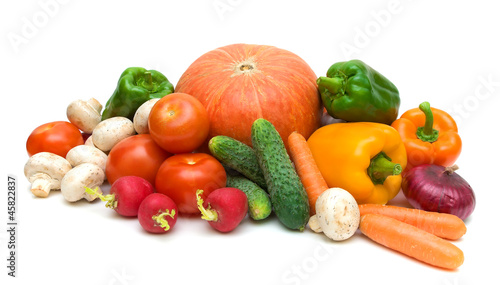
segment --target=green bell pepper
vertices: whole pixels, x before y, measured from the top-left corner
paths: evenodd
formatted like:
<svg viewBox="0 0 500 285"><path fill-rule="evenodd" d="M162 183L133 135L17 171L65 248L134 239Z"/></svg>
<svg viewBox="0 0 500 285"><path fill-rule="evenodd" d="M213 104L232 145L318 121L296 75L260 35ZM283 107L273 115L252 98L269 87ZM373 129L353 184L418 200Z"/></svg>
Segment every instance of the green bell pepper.
<svg viewBox="0 0 500 285"><path fill-rule="evenodd" d="M154 70L149 70L139 67L130 67L123 72L120 77L116 88L114 92L107 102L104 110L102 114L102 120L113 117L120 116L126 117L132 120L137 109L145 102L154 98L161 98L174 91L174 87L162 73Z"/></svg>
<svg viewBox="0 0 500 285"><path fill-rule="evenodd" d="M397 119L400 103L400 99L398 90L394 84L381 74L360 60L353 60L345 62L339 62L332 65L327 72L327 77L319 77L317 82L321 95L322 101L327 111L332 117L350 122L357 122L361 121L382 123L390 125L393 121Z"/></svg>

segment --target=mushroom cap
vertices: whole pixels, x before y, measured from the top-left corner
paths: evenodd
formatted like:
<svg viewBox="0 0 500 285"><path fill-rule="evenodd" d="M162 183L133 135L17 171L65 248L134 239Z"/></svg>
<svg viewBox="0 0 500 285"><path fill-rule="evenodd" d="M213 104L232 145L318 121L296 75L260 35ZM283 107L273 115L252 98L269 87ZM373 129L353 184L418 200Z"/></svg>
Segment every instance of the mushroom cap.
<svg viewBox="0 0 500 285"><path fill-rule="evenodd" d="M91 163L95 164L100 167L104 172L105 170L107 159L107 155L102 151L94 146L86 145L80 145L73 148L68 152L66 156L66 160L74 167L83 163Z"/></svg>
<svg viewBox="0 0 500 285"><path fill-rule="evenodd" d="M101 120L101 115L102 105L94 98L92 98L87 101L80 100L72 101L67 108L67 114L68 120L76 126L85 133L91 134L94 128L98 125Z"/></svg>
<svg viewBox="0 0 500 285"><path fill-rule="evenodd" d="M84 145L87 145L95 147L94 143L93 142L92 135L90 135L86 140L84 143Z"/></svg>
<svg viewBox="0 0 500 285"><path fill-rule="evenodd" d="M50 189L60 189L61 181L67 172L72 169L71 165L67 160L60 156L49 152L42 152L35 154L29 158L24 167L24 174L31 184L36 180L40 178L41 173L50 183Z"/></svg>
<svg viewBox="0 0 500 285"><path fill-rule="evenodd" d="M94 164L90 163L82 163L69 171L64 177L61 182L61 192L66 200L70 202L75 202L84 198L89 201L93 201L98 196L94 195L91 195L85 192L85 187L93 188L97 187L103 184L104 180L104 171L98 166ZM98 193L102 193L99 188Z"/></svg>
<svg viewBox="0 0 500 285"><path fill-rule="evenodd" d="M360 218L360 214L357 202L349 192L341 188L331 188L324 191L318 198L316 202L316 217L320 227L324 234L331 239L338 241L347 239L355 233L359 225Z"/></svg>
<svg viewBox="0 0 500 285"><path fill-rule="evenodd" d="M111 150L113 146L123 139L135 134L134 126L132 121L125 117L114 117L101 121L95 128L92 134L92 140L95 146L99 149L105 152Z"/></svg>
<svg viewBox="0 0 500 285"><path fill-rule="evenodd" d="M154 104L160 100L160 98L154 98L147 101L140 106L137 110L135 114L133 119L134 127L137 133L140 134L145 134L149 133L149 129L148 124L149 115Z"/></svg>

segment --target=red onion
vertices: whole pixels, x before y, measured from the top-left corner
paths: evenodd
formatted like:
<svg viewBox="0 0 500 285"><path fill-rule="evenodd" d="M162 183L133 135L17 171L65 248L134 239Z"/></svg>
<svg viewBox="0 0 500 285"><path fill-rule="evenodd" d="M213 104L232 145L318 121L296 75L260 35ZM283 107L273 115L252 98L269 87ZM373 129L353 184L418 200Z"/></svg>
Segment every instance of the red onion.
<svg viewBox="0 0 500 285"><path fill-rule="evenodd" d="M457 166L447 167L429 164L425 164L414 167L403 176L402 189L405 196L413 207L424 210L429 211L452 214L457 216L463 220L469 216L473 211L476 203L474 193L470 185L461 176L454 172L458 168Z"/></svg>

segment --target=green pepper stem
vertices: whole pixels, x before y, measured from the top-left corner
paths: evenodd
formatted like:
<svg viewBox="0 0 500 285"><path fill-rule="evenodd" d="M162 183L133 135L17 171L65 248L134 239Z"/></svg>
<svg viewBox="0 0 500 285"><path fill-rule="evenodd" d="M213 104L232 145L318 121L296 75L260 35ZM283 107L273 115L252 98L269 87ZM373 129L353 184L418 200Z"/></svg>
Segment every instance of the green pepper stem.
<svg viewBox="0 0 500 285"><path fill-rule="evenodd" d="M439 131L433 128L434 119L433 116L432 110L431 110L429 102L424 102L419 105L419 109L424 113L425 117L425 125L422 127L418 127L417 130L417 137L421 140L427 142L431 142L431 143L437 140L439 136Z"/></svg>
<svg viewBox="0 0 500 285"><path fill-rule="evenodd" d="M198 208L201 212L202 216L201 218L208 221L217 221L218 219L218 215L216 211L212 209L211 208L209 203L208 208L205 208L203 205L204 202L200 195L203 193L203 190L197 190L196 192L197 204Z"/></svg>
<svg viewBox="0 0 500 285"><path fill-rule="evenodd" d="M172 209L170 213L168 209L166 209L165 212L158 211L158 215L156 215L152 216L152 219L157 223L166 231L170 230L170 226L166 218L164 217L168 216L172 218L174 218L175 214L176 214L175 209Z"/></svg>
<svg viewBox="0 0 500 285"><path fill-rule="evenodd" d="M369 176L374 184L383 184L388 176L397 175L401 174L403 170L401 165L396 163L391 162L391 158L388 157L385 153L381 152L371 159L370 165L367 170Z"/></svg>
<svg viewBox="0 0 500 285"><path fill-rule="evenodd" d="M343 89L344 85L344 79L337 77L330 78L328 77L319 77L317 80L317 85L326 89L331 93L334 94L338 94Z"/></svg>
<svg viewBox="0 0 500 285"><path fill-rule="evenodd" d="M144 78L143 87L150 91L152 90L154 86L153 83L152 75L150 71L145 71L144 74Z"/></svg>
<svg viewBox="0 0 500 285"><path fill-rule="evenodd" d="M101 199L103 201L107 202L105 206L108 208L114 209L117 207L118 203L115 199L115 194L106 195L102 195L102 194L97 192L98 188L92 189L88 187L85 187L85 192L89 194L94 195Z"/></svg>

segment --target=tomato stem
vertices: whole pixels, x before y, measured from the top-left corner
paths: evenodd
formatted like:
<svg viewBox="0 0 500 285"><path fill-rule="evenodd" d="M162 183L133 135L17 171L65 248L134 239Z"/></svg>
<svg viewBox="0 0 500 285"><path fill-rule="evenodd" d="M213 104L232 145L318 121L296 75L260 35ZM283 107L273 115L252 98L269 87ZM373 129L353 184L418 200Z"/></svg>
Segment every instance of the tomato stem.
<svg viewBox="0 0 500 285"><path fill-rule="evenodd" d="M175 214L176 214L175 209L172 209L170 213L168 209L166 209L165 212L159 211L157 215L152 216L152 219L162 227L165 231L168 231L170 228L170 226L168 222L165 217L168 216L172 218L174 218Z"/></svg>
<svg viewBox="0 0 500 285"><path fill-rule="evenodd" d="M437 141L439 136L439 131L433 128L433 124L434 120L432 111L430 107L430 103L428 102L424 102L419 105L419 109L425 114L425 125L422 127L418 127L417 130L417 136L420 140L431 143Z"/></svg>
<svg viewBox="0 0 500 285"><path fill-rule="evenodd" d="M85 192L91 195L94 195L101 199L103 201L107 202L105 206L108 208L114 209L117 207L118 203L119 202L115 200L115 194L105 195L105 196L100 193L97 192L98 188L92 189L88 187L85 187Z"/></svg>
<svg viewBox="0 0 500 285"><path fill-rule="evenodd" d="M209 203L208 208L205 208L203 205L204 202L202 198L201 197L202 192L203 194L203 190L200 190L200 189L196 191L196 195L198 208L201 212L202 216L202 219L209 221L216 221L218 220L218 216L216 211L212 209L211 208Z"/></svg>
<svg viewBox="0 0 500 285"><path fill-rule="evenodd" d="M374 184L383 184L388 176L397 175L401 174L403 170L401 165L396 163L391 162L391 158L387 156L384 152L381 152L371 159L369 168L367 170L369 176Z"/></svg>

